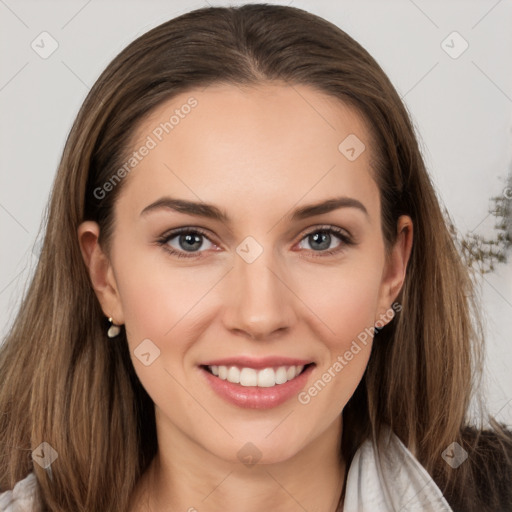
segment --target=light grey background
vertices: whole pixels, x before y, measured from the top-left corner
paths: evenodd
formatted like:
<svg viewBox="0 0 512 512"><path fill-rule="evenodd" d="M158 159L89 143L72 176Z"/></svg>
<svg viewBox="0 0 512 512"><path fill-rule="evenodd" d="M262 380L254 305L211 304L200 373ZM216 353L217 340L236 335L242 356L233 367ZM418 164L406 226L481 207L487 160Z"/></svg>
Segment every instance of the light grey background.
<svg viewBox="0 0 512 512"><path fill-rule="evenodd" d="M512 159L512 2L508 0L438 1L414 0L378 1L295 0L269 3L287 4L306 9L335 23L357 40L377 59L403 97L420 135L424 157L439 194L461 232L492 234L492 216L488 215L489 197L503 194L503 179L510 170ZM42 1L0 0L1 67L0 72L0 249L0 335L5 336L36 262L37 248L33 251L40 227L41 219L67 134L80 105L89 89L110 60L131 41L151 28L184 12L207 5L229 5L218 1ZM488 408L502 421L512 424L512 259L511 253L508 263L479 279L488 343L486 394ZM45 60L31 48L31 43L50 50L51 38L39 35L46 30L58 44L58 48ZM456 30L470 46L458 58L452 58L445 50L457 53L463 48L464 40L450 35Z"/></svg>

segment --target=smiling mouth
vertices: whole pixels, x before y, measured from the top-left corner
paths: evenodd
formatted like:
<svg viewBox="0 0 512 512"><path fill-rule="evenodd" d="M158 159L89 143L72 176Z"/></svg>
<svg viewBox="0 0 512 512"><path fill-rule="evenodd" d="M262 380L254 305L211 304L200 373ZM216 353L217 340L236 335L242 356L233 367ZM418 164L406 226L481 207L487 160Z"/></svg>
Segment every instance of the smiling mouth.
<svg viewBox="0 0 512 512"><path fill-rule="evenodd" d="M248 367L227 366L215 365L202 365L201 367L216 377L222 380L245 387L257 387L264 388L275 387L286 383L294 379L306 371L308 367L314 365L314 363L310 363L305 365L289 365L256 369Z"/></svg>

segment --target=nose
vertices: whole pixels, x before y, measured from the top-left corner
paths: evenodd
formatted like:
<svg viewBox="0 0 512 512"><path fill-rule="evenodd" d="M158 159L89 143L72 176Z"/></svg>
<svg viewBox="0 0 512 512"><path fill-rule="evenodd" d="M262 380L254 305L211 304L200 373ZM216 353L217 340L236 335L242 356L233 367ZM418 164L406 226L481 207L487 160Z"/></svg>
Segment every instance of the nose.
<svg viewBox="0 0 512 512"><path fill-rule="evenodd" d="M230 273L226 288L226 297L224 315L224 324L227 329L255 340L266 340L282 334L291 328L296 319L294 308L294 303L296 299L287 282L286 272L281 270L272 257L271 250L265 250L256 260L251 263L246 262L243 258L237 256L234 269Z"/></svg>

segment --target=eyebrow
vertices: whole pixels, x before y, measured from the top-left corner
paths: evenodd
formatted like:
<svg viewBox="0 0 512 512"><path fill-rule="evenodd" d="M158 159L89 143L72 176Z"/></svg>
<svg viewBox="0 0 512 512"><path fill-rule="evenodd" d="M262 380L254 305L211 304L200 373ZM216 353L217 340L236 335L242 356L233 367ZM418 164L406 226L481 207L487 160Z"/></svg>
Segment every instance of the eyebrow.
<svg viewBox="0 0 512 512"><path fill-rule="evenodd" d="M217 220L229 224L231 220L225 211L220 209L214 205L202 202L195 202L166 196L159 199L147 206L141 211L140 215L143 216L151 212L163 209L170 209L177 212ZM290 214L286 216L292 222L318 215L325 214L340 208L355 208L363 212L367 218L369 216L368 211L362 203L356 199L344 196L329 199L321 202L307 205L296 209Z"/></svg>

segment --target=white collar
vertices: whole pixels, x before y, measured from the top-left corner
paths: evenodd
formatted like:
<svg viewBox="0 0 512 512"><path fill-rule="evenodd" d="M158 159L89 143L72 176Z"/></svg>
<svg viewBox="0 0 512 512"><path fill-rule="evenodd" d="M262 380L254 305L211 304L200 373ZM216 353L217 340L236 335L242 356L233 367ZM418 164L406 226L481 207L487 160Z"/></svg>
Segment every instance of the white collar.
<svg viewBox="0 0 512 512"><path fill-rule="evenodd" d="M345 498L342 512L453 512L441 491L432 478L425 469L389 427L385 426L382 431L378 449L370 439L365 440L356 452L350 465L347 477Z"/></svg>
<svg viewBox="0 0 512 512"><path fill-rule="evenodd" d="M23 479L17 482L12 490L10 490L0 493L0 512L40 512L41 508L38 489L38 485L35 473L31 472Z"/></svg>

